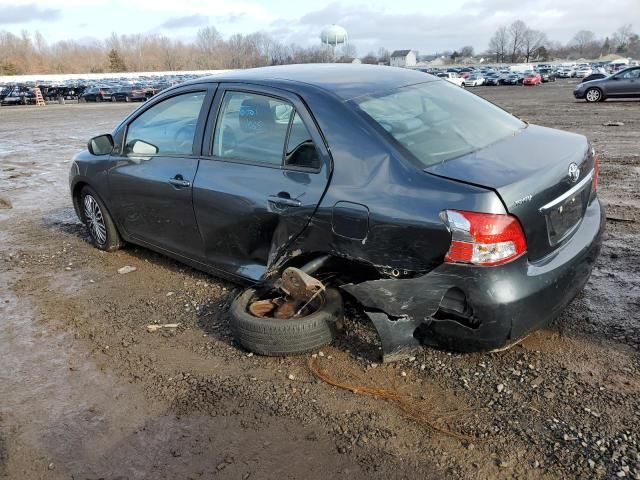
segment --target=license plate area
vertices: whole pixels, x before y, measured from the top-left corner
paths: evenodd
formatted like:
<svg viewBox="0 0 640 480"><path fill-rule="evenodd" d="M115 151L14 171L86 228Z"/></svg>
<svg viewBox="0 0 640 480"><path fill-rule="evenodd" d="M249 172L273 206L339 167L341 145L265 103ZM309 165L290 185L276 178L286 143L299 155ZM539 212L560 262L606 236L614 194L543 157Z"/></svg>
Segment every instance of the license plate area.
<svg viewBox="0 0 640 480"><path fill-rule="evenodd" d="M555 246L571 235L578 226L584 214L588 200L586 193L584 189L577 192L545 212L545 217L550 245Z"/></svg>

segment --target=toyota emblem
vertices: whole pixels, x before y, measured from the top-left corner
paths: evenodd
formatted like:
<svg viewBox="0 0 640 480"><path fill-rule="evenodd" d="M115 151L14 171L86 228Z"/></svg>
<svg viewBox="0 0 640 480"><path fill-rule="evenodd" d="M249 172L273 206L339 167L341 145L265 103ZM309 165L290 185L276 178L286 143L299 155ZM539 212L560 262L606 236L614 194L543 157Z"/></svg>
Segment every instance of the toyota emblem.
<svg viewBox="0 0 640 480"><path fill-rule="evenodd" d="M578 179L580 175L580 170L579 166L575 163L571 163L569 166L568 171L568 176L571 182L575 183Z"/></svg>

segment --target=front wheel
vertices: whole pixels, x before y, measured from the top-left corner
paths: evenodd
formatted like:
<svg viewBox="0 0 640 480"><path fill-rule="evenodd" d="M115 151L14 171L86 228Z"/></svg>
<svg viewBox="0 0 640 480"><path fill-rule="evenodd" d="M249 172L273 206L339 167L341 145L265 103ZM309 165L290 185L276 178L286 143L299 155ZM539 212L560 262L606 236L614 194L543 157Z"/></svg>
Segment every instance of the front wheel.
<svg viewBox="0 0 640 480"><path fill-rule="evenodd" d="M98 248L105 251L115 251L123 246L123 242L112 218L102 201L91 187L85 185L80 194L80 205L82 213L82 219L89 230L93 244Z"/></svg>
<svg viewBox="0 0 640 480"><path fill-rule="evenodd" d="M585 93L585 98L587 102L593 103L601 101L603 98L602 92L597 88L593 87L588 89Z"/></svg>

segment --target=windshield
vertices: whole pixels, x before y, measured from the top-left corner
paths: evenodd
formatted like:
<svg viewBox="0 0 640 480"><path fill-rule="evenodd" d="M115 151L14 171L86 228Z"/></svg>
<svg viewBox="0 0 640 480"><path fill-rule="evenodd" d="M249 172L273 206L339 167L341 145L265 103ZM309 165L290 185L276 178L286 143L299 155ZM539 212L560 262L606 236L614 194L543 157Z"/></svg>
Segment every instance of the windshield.
<svg viewBox="0 0 640 480"><path fill-rule="evenodd" d="M508 137L526 126L523 122L490 103L448 82L436 81L401 88L380 96L362 98L356 101L361 110L370 117L404 147L425 167L473 152Z"/></svg>

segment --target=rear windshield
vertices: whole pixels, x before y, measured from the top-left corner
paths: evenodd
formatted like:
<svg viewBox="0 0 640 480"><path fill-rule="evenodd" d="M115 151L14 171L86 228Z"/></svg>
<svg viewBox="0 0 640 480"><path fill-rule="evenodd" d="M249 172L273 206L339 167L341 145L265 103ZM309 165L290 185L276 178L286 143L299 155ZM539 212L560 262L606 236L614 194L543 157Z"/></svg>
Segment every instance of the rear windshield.
<svg viewBox="0 0 640 480"><path fill-rule="evenodd" d="M404 147L425 167L461 156L486 147L491 144L508 137L526 126L523 122L483 99L448 82L436 81L400 88L376 97L366 97L356 100L360 109L370 117Z"/></svg>

